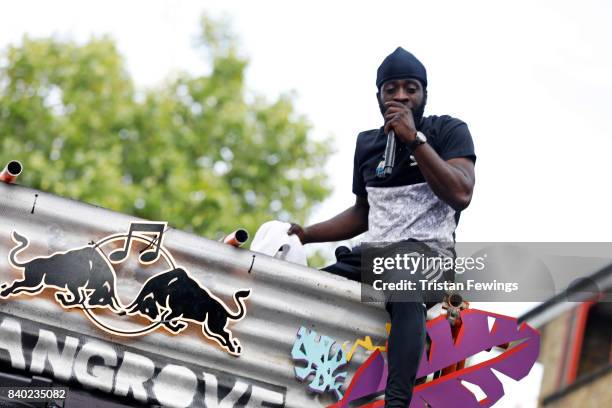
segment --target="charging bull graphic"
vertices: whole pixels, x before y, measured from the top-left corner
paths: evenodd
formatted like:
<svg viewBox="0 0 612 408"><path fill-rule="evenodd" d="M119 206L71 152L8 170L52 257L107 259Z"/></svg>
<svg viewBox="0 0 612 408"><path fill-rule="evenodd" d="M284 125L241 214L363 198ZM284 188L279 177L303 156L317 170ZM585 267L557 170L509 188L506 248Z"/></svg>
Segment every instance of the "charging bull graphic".
<svg viewBox="0 0 612 408"><path fill-rule="evenodd" d="M36 257L24 262L21 254L29 245L29 239L13 230L12 238L16 245L9 252L9 262L13 268L22 270L22 277L9 284L0 284L0 300L24 294L31 296L37 295L47 288L56 288L55 299L64 308L80 308L96 326L114 335L126 337L142 336L162 326L171 334L177 334L185 330L189 321L200 325L204 336L213 341L230 354L238 357L242 351L241 345L228 328L229 323L241 320L246 314L245 300L251 293L251 289L240 289L232 295L237 310L234 311L191 276L187 270L176 265L172 255L162 246L166 223L140 222L131 224L127 234L118 234L106 237L90 245L55 253L45 257ZM129 256L132 243L136 241L145 245L138 258L139 263L146 266L154 264L162 257L169 268L152 276L147 280L134 300L125 308L116 291L117 275L113 266L124 262ZM107 309L117 316L142 316L151 321L150 325L141 329L128 331L115 327L95 314L94 309ZM102 246L122 241L122 247L113 249L107 257Z"/></svg>
<svg viewBox="0 0 612 408"><path fill-rule="evenodd" d="M183 269L178 268L149 278L134 301L127 308L127 313L131 315L136 314L142 315L152 321L161 321L166 329L172 333L179 333L187 327L186 320L201 324L203 334L214 341L231 354L240 354L241 350L240 344L226 328L229 321L239 321L247 314L243 299L250 295L250 290L241 290L234 293L233 297L238 309L235 313L231 312L223 302L203 287Z"/></svg>
<svg viewBox="0 0 612 408"><path fill-rule="evenodd" d="M18 244L9 252L9 262L13 267L23 269L23 279L14 281L8 288L4 284L0 293L2 298L23 293L33 295L40 293L46 286L56 288L55 298L64 307L107 307L116 312L120 312L122 307L116 295L116 277L113 268L97 248L88 246L54 254L48 257L35 258L27 262L21 262L17 260L17 254L26 249L30 241L25 237L14 231L11 238Z"/></svg>

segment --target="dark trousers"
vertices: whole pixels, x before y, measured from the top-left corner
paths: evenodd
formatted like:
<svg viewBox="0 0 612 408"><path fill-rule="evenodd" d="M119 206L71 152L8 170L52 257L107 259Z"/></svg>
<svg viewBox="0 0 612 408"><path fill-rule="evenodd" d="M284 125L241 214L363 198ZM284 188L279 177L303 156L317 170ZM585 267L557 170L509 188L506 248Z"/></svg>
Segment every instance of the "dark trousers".
<svg viewBox="0 0 612 408"><path fill-rule="evenodd" d="M391 319L391 330L388 340L388 376L385 394L385 408L407 408L410 403L417 372L425 345L426 337L426 309L422 303L412 302L387 302L386 307Z"/></svg>
<svg viewBox="0 0 612 408"><path fill-rule="evenodd" d="M385 394L385 408L407 408L410 403L417 372L425 345L426 337L426 306L421 302L393 301L387 301L385 307L390 316L391 324L391 329L388 339L388 376ZM337 262L322 269L322 270L357 281L361 281L361 254L359 248L349 249L341 246L336 252Z"/></svg>

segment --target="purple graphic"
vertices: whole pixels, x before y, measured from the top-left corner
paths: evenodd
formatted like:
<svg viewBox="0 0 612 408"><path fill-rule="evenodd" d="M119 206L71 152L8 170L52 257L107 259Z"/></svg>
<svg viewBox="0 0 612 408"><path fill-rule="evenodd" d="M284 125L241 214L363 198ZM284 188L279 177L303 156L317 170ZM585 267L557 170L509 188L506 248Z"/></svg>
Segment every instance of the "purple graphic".
<svg viewBox="0 0 612 408"><path fill-rule="evenodd" d="M461 312L463 325L455 341L452 336L451 327L443 315L427 323L427 332L432 342L428 355L424 352L418 372L417 377L423 377L485 350L508 343L517 342L498 356L471 367L468 367L415 387L410 408L422 407L426 401L432 408L444 408L452 406L469 407L490 407L504 395L503 386L492 370L500 372L517 381L525 377L529 372L536 361L539 353L540 341L539 333L525 323L518 326L516 318L470 309ZM327 408L348 408L350 402L368 395L379 394L385 387L387 372L386 363L377 350L356 372L342 400ZM478 386L486 396L479 401L475 395L463 385L462 381ZM362 406L362 408L384 407L384 401L376 401ZM494 320L489 331L489 319Z"/></svg>
<svg viewBox="0 0 612 408"><path fill-rule="evenodd" d="M387 364L380 350L376 350L359 368L355 374L346 392L346 396L340 401L327 408L336 408L349 407L349 403L360 398L376 393L384 391L387 379Z"/></svg>

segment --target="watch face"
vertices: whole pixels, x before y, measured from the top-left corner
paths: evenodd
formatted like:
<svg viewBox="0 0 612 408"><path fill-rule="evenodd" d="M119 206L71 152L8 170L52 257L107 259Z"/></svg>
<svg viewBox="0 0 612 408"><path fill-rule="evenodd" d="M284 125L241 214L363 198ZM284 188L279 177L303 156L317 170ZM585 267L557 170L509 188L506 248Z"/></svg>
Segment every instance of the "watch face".
<svg viewBox="0 0 612 408"><path fill-rule="evenodd" d="M417 132L416 139L421 143L426 143L427 141L427 139L425 135L421 132Z"/></svg>

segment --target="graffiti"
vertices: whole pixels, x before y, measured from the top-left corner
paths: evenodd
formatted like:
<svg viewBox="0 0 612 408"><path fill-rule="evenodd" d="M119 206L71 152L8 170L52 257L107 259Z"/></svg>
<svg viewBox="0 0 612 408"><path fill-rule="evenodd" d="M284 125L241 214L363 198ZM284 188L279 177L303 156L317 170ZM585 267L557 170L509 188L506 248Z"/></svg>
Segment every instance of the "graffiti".
<svg viewBox="0 0 612 408"><path fill-rule="evenodd" d="M38 194L35 194L34 200L31 211L31 212L29 213L34 214L35 209L38 196Z"/></svg>
<svg viewBox="0 0 612 408"><path fill-rule="evenodd" d="M427 322L427 332L431 341L430 350L424 352L416 378L424 377L485 350L511 343L501 355L478 364L456 371L415 387L410 408L422 407L425 402L433 408L455 406L479 408L493 406L504 394L503 386L493 370L499 371L518 382L530 372L538 357L540 344L539 332L524 323L517 326L516 318L486 312L474 309L461 311L462 326L457 339L453 339L450 326L444 315ZM357 371L347 389L344 398L328 408L348 408L351 402L365 397L378 395L384 390L387 376L387 366L381 354L377 349ZM461 383L470 383L479 387L487 397L480 400ZM376 401L361 407L384 407L384 401ZM492 318L494 322L490 330L488 321Z"/></svg>
<svg viewBox="0 0 612 408"><path fill-rule="evenodd" d="M358 369L355 373L346 391L344 398L327 408L348 408L350 403L359 399L367 397L374 397L380 394L385 390L388 372L387 364L380 350L376 350L370 356Z"/></svg>
<svg viewBox="0 0 612 408"><path fill-rule="evenodd" d="M252 256L252 259L251 264L247 272L248 273L250 274L253 268L256 256L254 253Z"/></svg>
<svg viewBox="0 0 612 408"><path fill-rule="evenodd" d="M295 362L304 362L307 364L303 367L295 367L295 375L301 382L306 381L309 376L314 375L308 386L309 390L319 393L327 391L333 392L337 399L341 399L343 395L340 389L348 372L337 372L346 366L347 362L342 349L338 347L335 352L331 349L336 342L328 336L318 336L317 332L301 327L297 334L298 338L294 344L291 354Z"/></svg>
<svg viewBox="0 0 612 408"><path fill-rule="evenodd" d="M382 352L386 352L386 346L376 346L374 345L370 336L366 336L362 339L357 339L353 344L346 356L347 363L351 361L353 355L358 347L362 347L365 351L374 351L378 350ZM343 349L344 351L344 344Z"/></svg>
<svg viewBox="0 0 612 408"><path fill-rule="evenodd" d="M221 408L238 406L283 408L285 404L286 389L251 378L241 377L222 371L200 366L195 362L185 362L169 358L162 352L149 352L123 345L119 347L115 344L58 328L5 314L0 311L0 364L17 370L26 371L32 375L50 376L68 384L80 384L85 387L122 397L131 398L140 404L159 405L178 408L183 407Z"/></svg>
<svg viewBox="0 0 612 408"><path fill-rule="evenodd" d="M16 245L9 251L9 262L13 268L22 270L22 277L9 284L0 284L0 298L4 299L15 296L24 295L34 296L49 288L55 289L55 299L64 308L80 308L95 325L112 334L125 337L141 336L162 327L172 334L177 334L184 330L190 322L200 325L203 335L234 356L239 356L243 348L227 327L229 323L241 320L246 314L245 300L251 293L251 289L241 289L232 294L237 311L232 311L227 305L191 276L186 269L177 266L171 254L163 246L166 223L158 222L131 223L127 234L123 233L106 237L95 243L46 256L39 256L23 262L17 256L28 248L29 239L13 230L12 238ZM113 265L121 264L129 258L130 250L137 242L144 245L138 257L139 264L147 266L162 260L169 268L151 277L146 281L137 297L125 308L121 302L116 291L117 275ZM129 316L140 315L151 321L150 325L140 329L127 331L112 326L98 317L94 311L101 308L108 309L118 316ZM121 243L120 248L114 248L107 258L102 248L107 245Z"/></svg>
<svg viewBox="0 0 612 408"><path fill-rule="evenodd" d="M374 351L378 350L382 352L386 352L386 346L378 346L374 345L370 336L366 336L361 339L357 339L353 344L346 356L347 362L350 362L352 358L358 347L360 347L367 351ZM386 328L387 336L390 332L391 324L387 323ZM345 345L350 342L345 342L342 347L343 351L345 351Z"/></svg>

